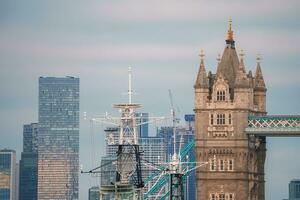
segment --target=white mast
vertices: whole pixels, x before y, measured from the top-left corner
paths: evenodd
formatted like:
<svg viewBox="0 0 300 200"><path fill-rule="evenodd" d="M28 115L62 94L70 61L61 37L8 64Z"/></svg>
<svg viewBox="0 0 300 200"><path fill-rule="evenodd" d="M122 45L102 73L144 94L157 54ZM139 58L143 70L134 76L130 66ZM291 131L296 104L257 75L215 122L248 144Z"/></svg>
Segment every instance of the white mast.
<svg viewBox="0 0 300 200"><path fill-rule="evenodd" d="M128 90L129 104L132 104L132 93L133 95L132 86L132 79L131 81L132 75L132 71L130 65L128 68Z"/></svg>

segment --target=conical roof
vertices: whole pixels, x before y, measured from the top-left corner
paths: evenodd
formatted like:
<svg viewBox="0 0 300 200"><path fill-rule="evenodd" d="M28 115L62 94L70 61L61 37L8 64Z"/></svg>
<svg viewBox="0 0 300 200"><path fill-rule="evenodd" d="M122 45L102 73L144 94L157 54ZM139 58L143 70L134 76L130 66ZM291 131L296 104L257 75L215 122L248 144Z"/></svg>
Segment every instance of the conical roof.
<svg viewBox="0 0 300 200"><path fill-rule="evenodd" d="M200 55L201 59L200 65L196 81L195 86L195 88L208 88L209 85L207 76L205 67L204 62L204 57L203 50Z"/></svg>
<svg viewBox="0 0 300 200"><path fill-rule="evenodd" d="M245 55L241 49L240 57L239 66L239 70L238 68L235 80L235 87L238 88L248 88L250 86L250 82L248 77L247 76L244 63L244 55Z"/></svg>
<svg viewBox="0 0 300 200"><path fill-rule="evenodd" d="M235 47L235 42L233 38L232 23L231 18L230 20L229 29L227 35L226 46L223 52L223 54L220 63L218 64L217 73L216 72L217 77L221 76L222 75L228 82L230 87L233 87L235 82L236 76L238 72L239 68L239 61L237 53Z"/></svg>
<svg viewBox="0 0 300 200"><path fill-rule="evenodd" d="M254 89L257 90L261 89L265 90L266 88L262 72L260 64L260 62L257 62L256 70L254 80L255 78L254 83Z"/></svg>
<svg viewBox="0 0 300 200"><path fill-rule="evenodd" d="M231 88L232 87L234 86L235 79L239 68L239 62L237 54L235 48L233 48L230 46L226 46L223 53L222 57L217 69L217 77L219 77L221 75L227 80Z"/></svg>

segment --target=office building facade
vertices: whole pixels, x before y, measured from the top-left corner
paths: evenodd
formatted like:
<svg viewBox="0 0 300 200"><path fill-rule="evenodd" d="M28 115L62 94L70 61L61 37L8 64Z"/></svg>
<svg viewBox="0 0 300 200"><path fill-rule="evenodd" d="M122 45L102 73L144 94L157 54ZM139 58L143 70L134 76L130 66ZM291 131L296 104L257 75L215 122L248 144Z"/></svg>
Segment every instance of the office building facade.
<svg viewBox="0 0 300 200"><path fill-rule="evenodd" d="M88 200L100 200L100 191L99 187L95 186L93 188L92 186L89 190L89 193Z"/></svg>
<svg viewBox="0 0 300 200"><path fill-rule="evenodd" d="M21 154L20 168L19 183L19 199L22 200L30 200L37 199L37 157L37 144L38 124L36 123L30 123L32 124L27 124L23 126L23 151Z"/></svg>
<svg viewBox="0 0 300 200"><path fill-rule="evenodd" d="M16 188L16 152L13 150L7 149L3 149L1 150L0 151L0 199L3 200L16 200L16 193L17 195Z"/></svg>
<svg viewBox="0 0 300 200"><path fill-rule="evenodd" d="M148 125L149 118L149 114L147 113L136 113L137 124L139 124L137 128L138 134L139 137L142 138L148 137L149 123Z"/></svg>
<svg viewBox="0 0 300 200"><path fill-rule="evenodd" d="M296 179L292 180L289 184L289 200L300 200L300 179Z"/></svg>
<svg viewBox="0 0 300 200"><path fill-rule="evenodd" d="M39 77L39 112L38 139L37 143L38 157L38 200L51 199L78 200L79 156L79 78L69 77L62 78L50 77Z"/></svg>

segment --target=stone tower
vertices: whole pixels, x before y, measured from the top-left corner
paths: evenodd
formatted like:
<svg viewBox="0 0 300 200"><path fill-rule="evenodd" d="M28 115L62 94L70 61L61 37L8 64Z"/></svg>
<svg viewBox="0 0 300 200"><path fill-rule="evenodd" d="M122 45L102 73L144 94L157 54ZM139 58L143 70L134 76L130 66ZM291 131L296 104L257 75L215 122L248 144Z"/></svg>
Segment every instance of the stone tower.
<svg viewBox="0 0 300 200"><path fill-rule="evenodd" d="M256 138L248 137L245 133L249 115L266 115L266 89L260 65L259 57L254 78L250 70L247 74L244 63L244 55L242 51L239 59L237 54L230 19L230 26L227 35L225 48L222 57L218 59L217 73L206 72L203 51L200 55L201 59L200 66L195 85L195 110L196 121L195 125L196 129L196 151L198 161L209 161L209 164L197 170L197 200L264 200L264 166L266 150L265 145L265 138Z"/></svg>

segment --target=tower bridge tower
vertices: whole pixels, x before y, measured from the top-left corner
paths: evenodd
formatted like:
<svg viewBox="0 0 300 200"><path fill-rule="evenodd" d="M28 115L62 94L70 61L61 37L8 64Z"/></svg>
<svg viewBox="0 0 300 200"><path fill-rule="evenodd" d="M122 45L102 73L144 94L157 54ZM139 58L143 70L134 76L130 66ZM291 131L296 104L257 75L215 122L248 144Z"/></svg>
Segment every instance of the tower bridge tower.
<svg viewBox="0 0 300 200"><path fill-rule="evenodd" d="M197 169L197 200L264 200L264 165L266 152L265 137L251 138L245 133L245 129L248 125L248 115L266 115L266 89L260 64L260 58L257 59L257 63L255 75L253 76L250 70L247 74L244 62L244 52L240 53L239 58L236 51L231 22L230 23L224 51L218 63L217 73L206 72L203 50L201 53L200 67L194 87L195 91L195 105L196 151L198 161L210 161L208 166Z"/></svg>

